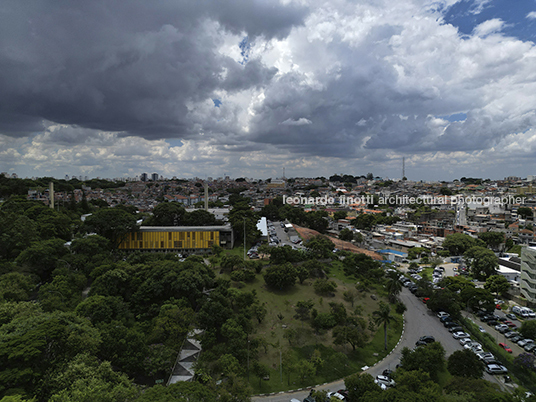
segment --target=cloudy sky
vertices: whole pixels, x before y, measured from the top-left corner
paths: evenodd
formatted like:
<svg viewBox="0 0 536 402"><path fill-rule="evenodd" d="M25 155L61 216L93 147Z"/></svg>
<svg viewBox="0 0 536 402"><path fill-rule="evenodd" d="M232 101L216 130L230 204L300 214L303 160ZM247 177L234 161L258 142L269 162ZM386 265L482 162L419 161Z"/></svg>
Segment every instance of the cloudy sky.
<svg viewBox="0 0 536 402"><path fill-rule="evenodd" d="M3 0L0 4L0 172L17 173L19 177L80 175L107 177L127 177L156 172L167 177L280 177L285 167L286 177L315 177L343 173L359 175L371 172L382 177L401 178L404 156L407 178L417 180L446 180L464 177L498 178L536 174L536 0L227 0L223 1L159 0L144 1L80 0Z"/></svg>

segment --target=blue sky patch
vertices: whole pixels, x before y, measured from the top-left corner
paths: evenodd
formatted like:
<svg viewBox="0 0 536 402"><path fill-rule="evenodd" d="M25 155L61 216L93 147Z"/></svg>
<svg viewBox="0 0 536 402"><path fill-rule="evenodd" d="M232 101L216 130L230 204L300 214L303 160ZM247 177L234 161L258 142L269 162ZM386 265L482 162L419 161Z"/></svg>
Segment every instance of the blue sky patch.
<svg viewBox="0 0 536 402"><path fill-rule="evenodd" d="M445 22L458 28L461 34L470 35L476 26L488 20L496 18L503 20L505 25L502 31L506 36L512 36L524 41L536 41L536 18L527 18L528 13L536 12L536 1L522 0L493 0L481 6L482 1L468 0L462 0L445 11L444 16Z"/></svg>

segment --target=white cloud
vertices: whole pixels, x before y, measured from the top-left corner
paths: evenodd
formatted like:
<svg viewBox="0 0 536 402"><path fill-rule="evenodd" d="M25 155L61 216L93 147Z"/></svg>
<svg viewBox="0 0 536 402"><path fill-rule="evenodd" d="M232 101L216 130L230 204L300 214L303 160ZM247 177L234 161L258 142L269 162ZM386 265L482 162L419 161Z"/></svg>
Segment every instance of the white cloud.
<svg viewBox="0 0 536 402"><path fill-rule="evenodd" d="M290 118L286 120L279 124L285 125L292 126L297 126L308 125L312 124L312 121L306 118L303 118L303 117L296 120L290 119Z"/></svg>
<svg viewBox="0 0 536 402"><path fill-rule="evenodd" d="M536 11L531 11L533 12L528 13L526 17L526 18L531 19L536 19Z"/></svg>
<svg viewBox="0 0 536 402"><path fill-rule="evenodd" d="M476 36L483 37L495 33L500 32L504 26L504 21L498 18L496 18L485 21L474 28L473 32Z"/></svg>

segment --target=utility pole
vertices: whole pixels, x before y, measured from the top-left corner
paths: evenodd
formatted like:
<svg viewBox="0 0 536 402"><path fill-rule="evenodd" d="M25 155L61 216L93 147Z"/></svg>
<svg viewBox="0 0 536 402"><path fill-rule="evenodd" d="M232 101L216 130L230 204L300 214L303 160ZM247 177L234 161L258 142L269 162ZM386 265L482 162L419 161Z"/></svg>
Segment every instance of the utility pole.
<svg viewBox="0 0 536 402"><path fill-rule="evenodd" d="M243 229L244 233L244 246L243 244L244 252L244 262L246 259L246 223L246 218L244 217L243 219L244 225Z"/></svg>

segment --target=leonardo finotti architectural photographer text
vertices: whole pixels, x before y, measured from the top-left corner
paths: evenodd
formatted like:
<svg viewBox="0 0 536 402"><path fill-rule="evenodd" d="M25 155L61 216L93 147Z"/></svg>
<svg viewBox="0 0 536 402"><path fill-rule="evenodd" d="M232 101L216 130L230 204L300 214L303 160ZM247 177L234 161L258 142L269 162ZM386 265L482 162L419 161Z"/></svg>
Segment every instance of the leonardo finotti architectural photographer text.
<svg viewBox="0 0 536 402"><path fill-rule="evenodd" d="M485 206L495 205L522 204L526 201L526 197L515 197L510 195L501 197L463 196L420 196L416 197L402 196L379 197L375 198L371 195L366 195L353 197L342 195L339 197L330 197L326 196L318 197L290 196L283 195L283 203L291 205L319 205L323 206L336 204L343 205L352 205L356 204L365 205L373 204L380 205L407 205L412 204L435 205L477 204Z"/></svg>

